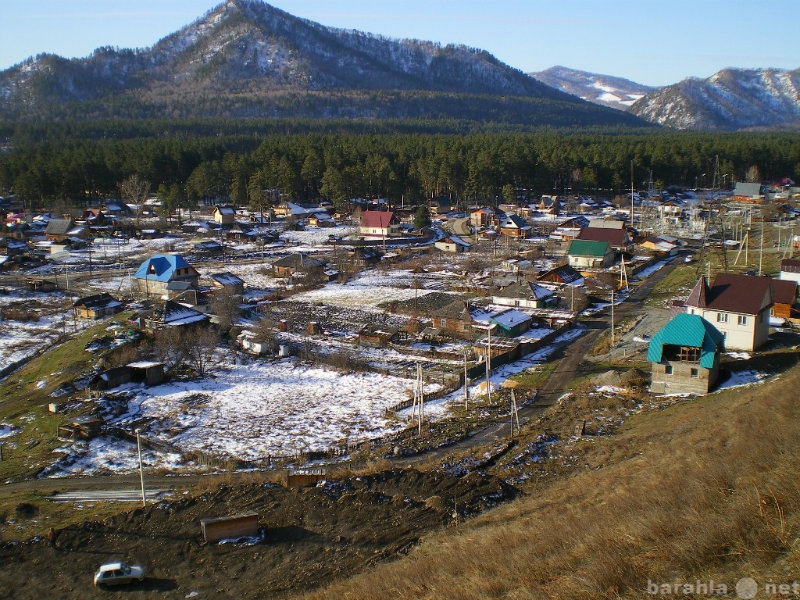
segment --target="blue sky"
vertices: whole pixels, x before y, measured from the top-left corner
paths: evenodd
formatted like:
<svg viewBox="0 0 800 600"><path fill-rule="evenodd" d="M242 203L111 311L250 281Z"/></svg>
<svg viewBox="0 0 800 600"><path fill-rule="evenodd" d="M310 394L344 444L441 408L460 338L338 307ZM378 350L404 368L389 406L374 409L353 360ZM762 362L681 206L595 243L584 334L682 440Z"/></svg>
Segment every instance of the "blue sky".
<svg viewBox="0 0 800 600"><path fill-rule="evenodd" d="M675 83L688 76L707 77L725 67L755 68L762 67L800 69L800 38L793 29L800 20L800 0L393 0L389 2L370 0L273 0L270 4L292 14L330 26L365 31L393 38L412 38L461 44L486 50L499 59L524 72L540 71L555 65L623 77L651 86ZM204 14L223 0L0 0L0 21L4 25L0 47L0 70L41 52L51 52L67 57L85 57L99 46L147 47Z"/></svg>

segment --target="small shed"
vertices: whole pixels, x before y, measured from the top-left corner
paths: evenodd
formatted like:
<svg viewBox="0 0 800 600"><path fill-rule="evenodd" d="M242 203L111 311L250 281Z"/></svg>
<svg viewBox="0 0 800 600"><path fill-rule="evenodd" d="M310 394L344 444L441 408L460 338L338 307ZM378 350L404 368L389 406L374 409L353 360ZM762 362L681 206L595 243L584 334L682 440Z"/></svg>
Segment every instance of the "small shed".
<svg viewBox="0 0 800 600"><path fill-rule="evenodd" d="M85 440L89 440L99 435L103 423L102 419L96 417L89 416L85 417L79 417L58 427L57 434L58 438L74 441Z"/></svg>
<svg viewBox="0 0 800 600"><path fill-rule="evenodd" d="M201 528L205 542L211 543L226 539L233 539L257 536L259 532L258 517L257 513L248 513L240 515L201 519Z"/></svg>

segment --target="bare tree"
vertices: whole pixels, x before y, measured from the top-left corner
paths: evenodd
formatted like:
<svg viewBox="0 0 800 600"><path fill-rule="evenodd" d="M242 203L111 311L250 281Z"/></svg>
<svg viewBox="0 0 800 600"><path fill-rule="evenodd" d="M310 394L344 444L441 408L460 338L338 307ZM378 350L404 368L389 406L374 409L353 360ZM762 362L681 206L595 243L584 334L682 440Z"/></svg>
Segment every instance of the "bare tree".
<svg viewBox="0 0 800 600"><path fill-rule="evenodd" d="M198 327L186 335L191 341L188 350L188 363L200 377L204 376L215 362L220 339L219 333L214 329L210 327Z"/></svg>
<svg viewBox="0 0 800 600"><path fill-rule="evenodd" d="M120 194L125 202L136 206L136 224L138 226L143 204L147 198L150 190L150 182L143 178L137 174L133 174L125 179L119 184Z"/></svg>
<svg viewBox="0 0 800 600"><path fill-rule="evenodd" d="M241 313L241 295L231 288L227 287L216 291L211 298L210 305L211 312L217 317L220 330L226 332L236 323Z"/></svg>

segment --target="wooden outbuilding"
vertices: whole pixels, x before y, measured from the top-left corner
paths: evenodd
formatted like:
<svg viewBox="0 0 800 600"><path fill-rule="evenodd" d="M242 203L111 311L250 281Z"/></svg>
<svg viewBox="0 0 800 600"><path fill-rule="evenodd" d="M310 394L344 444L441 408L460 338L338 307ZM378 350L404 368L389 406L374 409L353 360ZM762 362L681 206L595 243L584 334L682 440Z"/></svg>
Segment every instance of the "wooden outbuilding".
<svg viewBox="0 0 800 600"><path fill-rule="evenodd" d="M254 512L240 515L201 519L201 528L205 542L211 543L227 539L236 539L246 537L253 537L257 536L259 532L258 515Z"/></svg>

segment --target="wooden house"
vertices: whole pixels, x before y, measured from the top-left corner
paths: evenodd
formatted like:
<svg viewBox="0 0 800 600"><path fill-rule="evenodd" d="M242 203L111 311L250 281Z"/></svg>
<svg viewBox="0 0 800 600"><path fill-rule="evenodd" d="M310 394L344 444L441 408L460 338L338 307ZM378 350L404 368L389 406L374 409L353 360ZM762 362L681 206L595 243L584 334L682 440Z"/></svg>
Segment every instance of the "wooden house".
<svg viewBox="0 0 800 600"><path fill-rule="evenodd" d="M500 234L507 237L523 239L529 237L532 230L532 227L521 217L515 214L506 214L503 218L499 219L498 225Z"/></svg>
<svg viewBox="0 0 800 600"><path fill-rule="evenodd" d="M763 187L760 183L742 182L736 182L733 192L734 201L738 202L753 203L763 203L765 197L764 194Z"/></svg>
<svg viewBox="0 0 800 600"><path fill-rule="evenodd" d="M686 314L677 314L667 325L654 335L650 342L647 357L651 364L651 393L689 393L704 394L711 390L719 377L720 356L723 349L725 336L708 321L698 315Z"/></svg>
<svg viewBox="0 0 800 600"><path fill-rule="evenodd" d="M213 290L224 290L241 297L244 293L245 282L237 276L228 272L220 272L209 275Z"/></svg>
<svg viewBox="0 0 800 600"><path fill-rule="evenodd" d="M569 265L563 265L540 273L536 280L538 281L560 285L572 285L579 286L583 284L583 277L576 269Z"/></svg>
<svg viewBox="0 0 800 600"><path fill-rule="evenodd" d="M790 280L772 279L770 281L772 289L773 300L773 304L770 315L779 319L796 319L800 314L797 305L797 301L798 283Z"/></svg>
<svg viewBox="0 0 800 600"><path fill-rule="evenodd" d="M107 317L119 312L125 307L123 303L107 293L102 293L81 298L73 303L73 314L78 318L95 320Z"/></svg>
<svg viewBox="0 0 800 600"><path fill-rule="evenodd" d="M471 211L469 217L472 227L479 229L493 226L494 224L496 214L494 209L489 207L484 207Z"/></svg>
<svg viewBox="0 0 800 600"><path fill-rule="evenodd" d="M272 263L272 272L274 276L283 278L290 277L296 274L304 274L316 272L322 270L325 264L322 260L311 257L304 253L295 253L279 259Z"/></svg>
<svg viewBox="0 0 800 600"><path fill-rule="evenodd" d="M230 226L234 224L235 220L236 212L234 207L225 205L218 205L214 207L212 215L215 223L224 226Z"/></svg>
<svg viewBox="0 0 800 600"><path fill-rule="evenodd" d="M432 328L443 332L461 336L467 335L471 337L473 334L472 326L475 322L472 316L472 312L468 303L464 300L456 300L436 310L432 316Z"/></svg>
<svg viewBox="0 0 800 600"><path fill-rule="evenodd" d="M497 325L496 331L498 335L506 337L517 337L529 329L533 318L529 315L513 308L510 308L493 314L488 318L489 322Z"/></svg>
<svg viewBox="0 0 800 600"><path fill-rule="evenodd" d="M591 227L582 228L576 239L592 241L607 242L611 248L618 252L628 252L632 250L633 246L632 240L626 230L621 228L599 227Z"/></svg>

